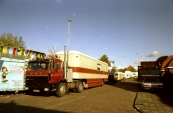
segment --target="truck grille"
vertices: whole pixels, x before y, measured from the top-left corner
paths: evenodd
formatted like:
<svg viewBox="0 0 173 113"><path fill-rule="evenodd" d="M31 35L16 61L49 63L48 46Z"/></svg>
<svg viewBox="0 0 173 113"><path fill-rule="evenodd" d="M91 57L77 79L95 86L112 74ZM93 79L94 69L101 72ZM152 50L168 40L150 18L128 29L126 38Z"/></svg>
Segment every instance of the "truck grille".
<svg viewBox="0 0 173 113"><path fill-rule="evenodd" d="M29 84L35 84L44 83L48 83L48 77L26 77L26 85Z"/></svg>

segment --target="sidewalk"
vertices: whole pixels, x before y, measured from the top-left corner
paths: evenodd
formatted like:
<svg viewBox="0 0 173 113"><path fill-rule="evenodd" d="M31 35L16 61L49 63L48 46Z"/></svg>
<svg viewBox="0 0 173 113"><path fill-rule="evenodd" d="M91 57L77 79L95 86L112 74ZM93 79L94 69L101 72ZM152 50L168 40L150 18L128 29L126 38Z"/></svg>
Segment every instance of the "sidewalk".
<svg viewBox="0 0 173 113"><path fill-rule="evenodd" d="M147 91L145 92L139 92L141 91L137 92L136 98L135 99L134 106L139 112L144 113L173 113L173 100L172 102L173 94L172 97L169 97L172 99L168 99L170 98L168 97L172 95L169 93L169 91L165 93L166 92L157 92L160 94L148 92ZM161 97L163 98L165 99L161 99ZM166 94L167 93L169 94Z"/></svg>

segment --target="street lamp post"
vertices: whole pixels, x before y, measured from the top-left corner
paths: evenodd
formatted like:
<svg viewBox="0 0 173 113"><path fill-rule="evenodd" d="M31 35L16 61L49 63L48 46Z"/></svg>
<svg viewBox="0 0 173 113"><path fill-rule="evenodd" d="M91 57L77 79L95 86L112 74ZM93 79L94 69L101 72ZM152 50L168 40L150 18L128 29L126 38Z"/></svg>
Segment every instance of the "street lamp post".
<svg viewBox="0 0 173 113"><path fill-rule="evenodd" d="M69 55L70 43L70 22L74 22L70 19L68 19L68 47L67 60L67 67L68 65L69 59Z"/></svg>
<svg viewBox="0 0 173 113"><path fill-rule="evenodd" d="M142 54L141 56L138 52L137 55L138 55L142 58L141 59L140 61L143 61L143 59ZM140 62L139 63L138 65L140 65Z"/></svg>
<svg viewBox="0 0 173 113"><path fill-rule="evenodd" d="M70 46L69 48L70 44L70 22L74 22L70 19L68 19L68 52L69 50Z"/></svg>
<svg viewBox="0 0 173 113"><path fill-rule="evenodd" d="M143 59L142 54L141 56L138 52L137 55L139 55L141 58L141 62Z"/></svg>

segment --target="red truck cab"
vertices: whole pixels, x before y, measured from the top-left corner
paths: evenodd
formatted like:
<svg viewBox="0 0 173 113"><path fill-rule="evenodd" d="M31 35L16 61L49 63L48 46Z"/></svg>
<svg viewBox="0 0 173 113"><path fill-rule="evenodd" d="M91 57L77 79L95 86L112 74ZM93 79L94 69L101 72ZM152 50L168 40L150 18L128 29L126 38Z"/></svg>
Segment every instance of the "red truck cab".
<svg viewBox="0 0 173 113"><path fill-rule="evenodd" d="M55 90L55 89L57 82L63 80L64 78L63 62L60 59L56 58L52 58L48 59L42 59L32 60L28 62L28 67L26 71L25 78L26 76L26 85L25 89L31 91L36 92L47 91L51 91Z"/></svg>

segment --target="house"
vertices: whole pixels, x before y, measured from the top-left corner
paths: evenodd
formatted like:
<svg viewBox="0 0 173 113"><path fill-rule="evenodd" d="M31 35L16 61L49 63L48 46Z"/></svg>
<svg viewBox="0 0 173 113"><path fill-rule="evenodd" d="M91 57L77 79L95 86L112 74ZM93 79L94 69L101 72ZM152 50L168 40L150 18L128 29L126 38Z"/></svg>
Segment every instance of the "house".
<svg viewBox="0 0 173 113"><path fill-rule="evenodd" d="M124 75L125 78L137 78L138 74L138 73L134 67L130 65L130 66L127 67Z"/></svg>
<svg viewBox="0 0 173 113"><path fill-rule="evenodd" d="M172 66L173 68L173 63L170 62L173 62L173 55L169 56L168 57L165 61L163 61L162 67L161 65L161 70L160 70L163 77L165 73L166 75L166 71L169 71L169 67L171 69Z"/></svg>
<svg viewBox="0 0 173 113"><path fill-rule="evenodd" d="M124 77L128 79L128 78L132 78L133 73L130 71L125 71L124 76Z"/></svg>
<svg viewBox="0 0 173 113"><path fill-rule="evenodd" d="M165 87L169 87L173 86L173 55L169 56L168 57L163 63L161 67L161 71L160 69L161 72L162 78L163 76L162 80L165 86Z"/></svg>

